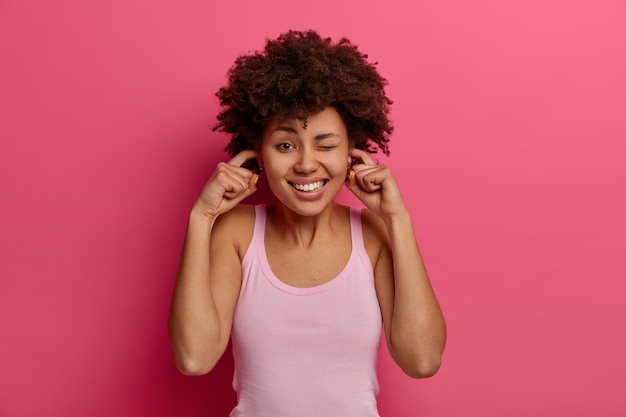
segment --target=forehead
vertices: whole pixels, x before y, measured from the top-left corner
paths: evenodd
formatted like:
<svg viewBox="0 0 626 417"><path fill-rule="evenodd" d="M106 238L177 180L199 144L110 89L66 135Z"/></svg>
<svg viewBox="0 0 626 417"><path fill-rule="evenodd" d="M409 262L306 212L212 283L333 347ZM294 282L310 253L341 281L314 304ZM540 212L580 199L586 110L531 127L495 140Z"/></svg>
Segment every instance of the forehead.
<svg viewBox="0 0 626 417"><path fill-rule="evenodd" d="M264 129L264 136L270 136L274 134L282 132L308 136L311 135L317 136L318 135L333 134L343 136L347 136L347 129L339 113L332 107L328 107L320 112L309 116L305 119L290 118L281 120L275 119L269 122Z"/></svg>

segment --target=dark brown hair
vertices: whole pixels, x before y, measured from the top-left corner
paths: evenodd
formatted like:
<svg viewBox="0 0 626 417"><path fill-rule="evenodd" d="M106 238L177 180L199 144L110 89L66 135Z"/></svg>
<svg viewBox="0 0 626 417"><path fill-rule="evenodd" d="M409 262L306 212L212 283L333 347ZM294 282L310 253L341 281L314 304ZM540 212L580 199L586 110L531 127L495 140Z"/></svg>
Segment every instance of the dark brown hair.
<svg viewBox="0 0 626 417"><path fill-rule="evenodd" d="M215 130L233 135L225 150L232 156L245 149L254 149L260 146L264 126L274 119L299 118L306 129L307 115L318 113L330 105L336 109L346 125L351 143L354 147L371 152L377 147L385 154L389 154L388 144L393 128L388 118L389 109L392 102L385 94L384 88L387 83L378 73L374 65L367 61L368 56L362 53L347 39L343 38L334 44L330 38L323 38L314 31L289 31L276 39L267 41L264 50L238 57L228 72L228 83L216 93L222 107Z"/></svg>

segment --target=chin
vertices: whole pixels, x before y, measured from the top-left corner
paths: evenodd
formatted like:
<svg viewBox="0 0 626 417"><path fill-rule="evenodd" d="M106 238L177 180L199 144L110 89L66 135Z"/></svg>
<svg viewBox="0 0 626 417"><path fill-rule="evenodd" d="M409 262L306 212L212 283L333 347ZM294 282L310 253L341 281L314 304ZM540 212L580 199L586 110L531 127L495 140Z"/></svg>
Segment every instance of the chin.
<svg viewBox="0 0 626 417"><path fill-rule="evenodd" d="M313 217L317 216L321 214L332 206L334 202L333 200L327 201L301 202L285 201L278 198L278 202L284 209L293 213L300 216L307 217Z"/></svg>

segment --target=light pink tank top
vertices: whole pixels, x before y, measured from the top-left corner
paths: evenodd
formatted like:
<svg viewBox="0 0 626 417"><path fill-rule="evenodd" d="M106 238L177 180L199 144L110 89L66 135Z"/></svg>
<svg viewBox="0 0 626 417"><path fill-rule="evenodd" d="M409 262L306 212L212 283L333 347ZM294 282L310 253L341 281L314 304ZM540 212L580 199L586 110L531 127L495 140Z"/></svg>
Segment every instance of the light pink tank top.
<svg viewBox="0 0 626 417"><path fill-rule="evenodd" d="M382 328L382 319L374 285L372 265L363 245L360 210L352 207L350 215L352 248L350 257L344 268L334 279L321 285L307 288L292 287L279 280L270 269L266 255L264 241L266 218L265 205L256 206L256 218L253 238L242 262L243 278L234 318L232 336L235 370L233 385L238 395L238 404L231 413L231 417L368 417L379 416L376 401L378 390L376 363Z"/></svg>

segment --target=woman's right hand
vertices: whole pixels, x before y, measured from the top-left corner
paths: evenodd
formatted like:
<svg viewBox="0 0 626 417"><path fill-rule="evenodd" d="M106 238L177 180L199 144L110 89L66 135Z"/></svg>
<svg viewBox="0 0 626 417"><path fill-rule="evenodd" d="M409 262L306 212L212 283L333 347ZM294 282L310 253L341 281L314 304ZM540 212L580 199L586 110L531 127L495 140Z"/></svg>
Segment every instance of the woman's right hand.
<svg viewBox="0 0 626 417"><path fill-rule="evenodd" d="M256 191L256 183L258 179L258 175L247 169L240 167L247 161L257 157L257 151L253 150L245 150L235 155L229 162L219 162L213 174L203 188L199 197L194 206L194 210L203 215L211 219L215 219L220 215L230 210L241 201Z"/></svg>

